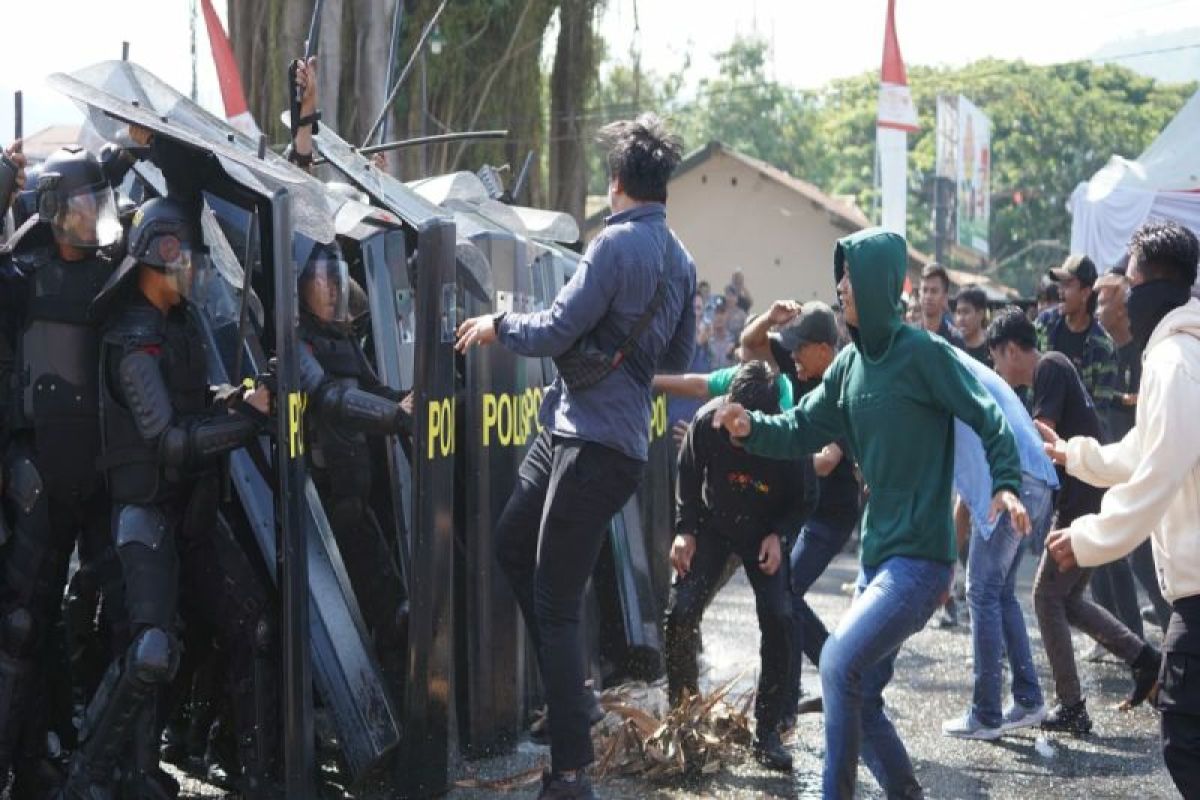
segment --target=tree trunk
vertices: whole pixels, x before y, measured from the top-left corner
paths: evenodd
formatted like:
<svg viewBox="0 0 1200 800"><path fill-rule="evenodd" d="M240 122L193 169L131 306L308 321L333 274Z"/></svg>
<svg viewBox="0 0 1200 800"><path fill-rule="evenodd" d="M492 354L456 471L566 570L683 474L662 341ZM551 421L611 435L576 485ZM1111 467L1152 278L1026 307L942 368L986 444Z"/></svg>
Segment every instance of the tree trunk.
<svg viewBox="0 0 1200 800"><path fill-rule="evenodd" d="M582 223L584 218L587 189L587 165L584 135L583 110L596 72L593 24L597 0L561 0L559 12L560 26L550 86L551 98L549 136L550 208L571 214Z"/></svg>

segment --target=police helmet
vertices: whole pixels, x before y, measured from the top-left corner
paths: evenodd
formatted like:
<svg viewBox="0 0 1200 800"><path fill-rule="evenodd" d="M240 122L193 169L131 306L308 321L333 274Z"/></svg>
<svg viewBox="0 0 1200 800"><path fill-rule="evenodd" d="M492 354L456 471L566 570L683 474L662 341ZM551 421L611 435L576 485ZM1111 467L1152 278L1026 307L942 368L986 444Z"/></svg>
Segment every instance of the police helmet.
<svg viewBox="0 0 1200 800"><path fill-rule="evenodd" d="M114 194L98 159L79 146L69 146L56 151L43 163L37 186L37 209L41 218L50 223L56 239L60 243L81 248L98 248L110 246L119 240L121 233Z"/></svg>

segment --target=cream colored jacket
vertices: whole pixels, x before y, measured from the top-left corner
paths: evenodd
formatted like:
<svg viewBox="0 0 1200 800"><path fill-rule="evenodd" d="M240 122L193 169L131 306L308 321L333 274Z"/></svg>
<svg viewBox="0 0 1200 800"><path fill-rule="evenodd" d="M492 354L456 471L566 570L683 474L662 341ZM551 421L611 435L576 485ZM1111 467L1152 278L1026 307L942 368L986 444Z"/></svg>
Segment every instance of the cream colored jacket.
<svg viewBox="0 0 1200 800"><path fill-rule="evenodd" d="M1168 602L1200 594L1200 300L1193 300L1168 314L1154 330L1145 352L1134 428L1119 442L1102 447L1092 438L1074 437L1067 444L1067 469L1070 474L1094 486L1109 487L1099 513L1077 518L1069 530L1077 562L1082 566L1097 566L1126 556L1150 535L1160 586Z"/></svg>

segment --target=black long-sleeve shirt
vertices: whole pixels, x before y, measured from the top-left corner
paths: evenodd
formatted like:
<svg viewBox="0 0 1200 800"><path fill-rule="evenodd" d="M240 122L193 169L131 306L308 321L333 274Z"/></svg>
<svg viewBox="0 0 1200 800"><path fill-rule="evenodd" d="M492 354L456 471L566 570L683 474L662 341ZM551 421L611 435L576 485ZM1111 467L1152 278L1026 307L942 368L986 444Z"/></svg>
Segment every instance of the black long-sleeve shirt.
<svg viewBox="0 0 1200 800"><path fill-rule="evenodd" d="M721 397L709 402L696 413L680 452L676 494L676 533L697 534L701 528L715 528L730 540L744 544L757 543L773 532L784 538L794 535L811 511L816 499L812 490L816 480L806 480L805 468L811 472L811 459L779 460L753 455L731 443L727 432L712 428L713 415L727 398Z"/></svg>

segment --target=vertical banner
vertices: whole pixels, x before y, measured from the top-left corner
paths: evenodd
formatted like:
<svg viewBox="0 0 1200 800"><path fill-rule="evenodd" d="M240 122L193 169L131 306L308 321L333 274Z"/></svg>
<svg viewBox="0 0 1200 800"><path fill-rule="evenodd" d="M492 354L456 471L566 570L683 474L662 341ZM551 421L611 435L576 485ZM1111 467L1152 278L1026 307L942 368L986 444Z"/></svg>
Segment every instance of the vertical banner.
<svg viewBox="0 0 1200 800"><path fill-rule="evenodd" d="M987 116L966 98L959 96L958 101L957 124L958 129L957 200L957 242L959 246L974 251L984 257L988 256L991 157L990 146L990 122Z"/></svg>
<svg viewBox="0 0 1200 800"><path fill-rule="evenodd" d="M877 121L877 170L882 210L882 227L906 236L907 154L907 132L919 130L918 118L907 82L906 72L897 37L894 18L895 0L888 0Z"/></svg>

